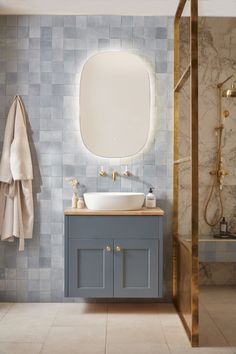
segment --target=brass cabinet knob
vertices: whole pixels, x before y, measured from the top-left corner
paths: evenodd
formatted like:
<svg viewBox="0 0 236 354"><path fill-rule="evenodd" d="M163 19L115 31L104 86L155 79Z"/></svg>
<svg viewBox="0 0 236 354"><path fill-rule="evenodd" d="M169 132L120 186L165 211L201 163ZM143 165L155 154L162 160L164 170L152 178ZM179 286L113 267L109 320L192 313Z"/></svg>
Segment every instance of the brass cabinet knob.
<svg viewBox="0 0 236 354"><path fill-rule="evenodd" d="M106 248L105 248L107 252L111 252L112 250L111 246L106 246Z"/></svg>
<svg viewBox="0 0 236 354"><path fill-rule="evenodd" d="M117 252L121 252L122 248L120 246L116 246L116 250Z"/></svg>

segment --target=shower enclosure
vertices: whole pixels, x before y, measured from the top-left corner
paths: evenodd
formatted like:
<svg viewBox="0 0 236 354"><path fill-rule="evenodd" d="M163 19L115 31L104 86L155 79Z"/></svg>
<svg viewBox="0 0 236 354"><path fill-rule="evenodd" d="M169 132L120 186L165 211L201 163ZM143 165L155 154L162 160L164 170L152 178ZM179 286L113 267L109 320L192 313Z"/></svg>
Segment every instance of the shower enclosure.
<svg viewBox="0 0 236 354"><path fill-rule="evenodd" d="M228 18L198 17L198 0L192 0L190 4L190 16L186 15L186 6L190 2L180 0L175 19L174 38L174 184L173 251L173 292L174 302L193 346L199 346L199 328L200 330L200 346L236 346L236 339L232 329L236 322L235 308L236 302L236 209L235 203L236 193L235 151L236 121L235 117L236 107L236 88L233 80L236 76L235 58L236 54L236 17ZM232 228L223 240L219 235L219 222L224 215ZM200 307L198 303L199 292L200 287ZM200 329L199 326L199 311L200 313Z"/></svg>
<svg viewBox="0 0 236 354"><path fill-rule="evenodd" d="M174 182L174 204L173 227L173 297L175 305L184 325L193 347L198 345L198 269L199 265L198 258L198 0L190 0L190 44L189 63L183 72L180 72L180 22L187 0L180 0L175 16L174 27ZM188 140L180 139L182 131L181 120L181 98L180 93L182 89L188 82L190 91L189 114L189 119L186 125L189 129L186 135ZM182 220L183 213L183 198L188 199L186 213L190 221L188 229L184 220Z"/></svg>

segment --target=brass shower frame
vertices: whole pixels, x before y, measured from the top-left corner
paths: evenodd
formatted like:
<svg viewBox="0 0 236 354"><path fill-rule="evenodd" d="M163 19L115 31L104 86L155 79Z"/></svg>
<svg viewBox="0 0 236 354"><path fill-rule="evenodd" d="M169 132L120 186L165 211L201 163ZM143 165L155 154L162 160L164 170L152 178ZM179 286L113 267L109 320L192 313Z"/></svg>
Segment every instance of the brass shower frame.
<svg viewBox="0 0 236 354"><path fill-rule="evenodd" d="M198 217L199 199L198 184L198 0L190 0L190 62L188 66L180 77L180 20L187 0L179 0L179 2L174 21L174 155L173 178L174 191L173 196L173 300L191 342L192 346L196 347L199 343L198 324L198 273L199 269L198 254ZM190 236L192 242L187 242L180 237L178 224L179 214L179 208L178 201L180 176L179 175L179 164L188 162L191 161L191 189L192 194L191 207L191 219L192 233ZM191 156L179 158L179 130L180 116L179 112L180 104L180 95L179 93L184 84L190 78L191 138Z"/></svg>

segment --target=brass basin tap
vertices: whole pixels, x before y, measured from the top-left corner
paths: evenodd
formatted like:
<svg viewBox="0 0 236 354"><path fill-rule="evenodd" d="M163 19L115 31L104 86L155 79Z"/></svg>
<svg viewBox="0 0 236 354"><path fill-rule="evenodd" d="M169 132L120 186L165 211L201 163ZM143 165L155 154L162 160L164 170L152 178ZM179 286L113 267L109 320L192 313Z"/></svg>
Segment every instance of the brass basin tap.
<svg viewBox="0 0 236 354"><path fill-rule="evenodd" d="M112 177L113 181L115 181L118 174L117 171L113 170L112 173Z"/></svg>
<svg viewBox="0 0 236 354"><path fill-rule="evenodd" d="M103 166L101 166L101 168L99 172L99 175L103 177L105 177L107 174L103 168Z"/></svg>
<svg viewBox="0 0 236 354"><path fill-rule="evenodd" d="M124 170L123 174L125 177L129 177L131 174L128 170L128 166L126 166L125 171Z"/></svg>

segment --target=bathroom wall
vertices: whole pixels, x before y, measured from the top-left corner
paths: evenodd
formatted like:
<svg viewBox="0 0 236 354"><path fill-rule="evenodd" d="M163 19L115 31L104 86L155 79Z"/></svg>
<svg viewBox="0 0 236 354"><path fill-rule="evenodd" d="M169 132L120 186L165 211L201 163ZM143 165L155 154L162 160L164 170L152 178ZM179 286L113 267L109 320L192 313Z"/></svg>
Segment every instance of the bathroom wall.
<svg viewBox="0 0 236 354"><path fill-rule="evenodd" d="M216 19L207 18L201 20L200 27L200 128L200 208L201 212L200 227L200 234L203 235L217 233L219 232L218 226L212 230L203 220L203 210L212 180L209 172L215 169L216 145L217 141L215 128L218 124L218 117L217 94L216 84L223 81L232 74L236 75L236 18L214 18ZM222 195L224 208L224 214L232 229L236 229L236 205L235 201L236 193L236 172L235 168L236 164L236 98L227 99L223 98L222 110L227 109L230 111L230 115L225 121L225 132L223 138L223 150L222 155L223 159L224 169L228 171L229 175L225 177ZM212 203L209 207L209 217L213 216L215 210L219 208L214 199ZM232 81L225 84L224 88L230 87Z"/></svg>
<svg viewBox="0 0 236 354"><path fill-rule="evenodd" d="M219 232L219 225L213 228L207 225L204 219L204 210L213 180L209 172L215 170L215 161L217 144L217 140L215 128L218 124L218 101L216 85L224 80L233 73L236 79L236 18L206 18L200 18L199 29L199 184L200 188L199 213L199 226L200 238L210 237ZM225 130L223 138L223 153L222 153L224 168L230 175L225 177L222 197L224 208L224 215L227 219L232 230L236 229L236 151L236 98L227 99L223 98L223 110L228 109L231 115L225 120ZM228 253L232 246L225 241L221 241L217 247L213 242L201 243L200 247L200 251L210 252L208 259L205 258L201 266L200 279L203 283L214 284L231 284L235 279L235 266L234 259ZM182 52L182 68L185 66L189 50L187 43L189 39L188 36L188 23L184 20L182 34L183 41ZM219 204L214 196L209 206L209 214L210 221L219 211ZM190 205L187 198L182 203L183 217L186 215ZM183 92L183 102L188 102L189 94L187 86ZM187 106L185 105L182 113L185 123L188 121ZM182 137L184 142L190 137L183 128L182 133ZM185 179L183 188L186 192L188 187ZM230 87L231 82L227 82L224 87L226 88ZM188 171L188 166L185 165L184 172ZM212 259L213 253L216 254Z"/></svg>
<svg viewBox="0 0 236 354"><path fill-rule="evenodd" d="M155 186L158 203L165 211L164 280L165 293L164 300L170 300L172 279L171 266L172 152L172 92L173 38L172 19L165 17L91 16L0 16L0 139L2 143L9 102L15 94L22 95L28 115L30 140L34 166L34 182L35 222L33 239L26 242L25 252L18 252L18 242L11 244L0 242L0 301L74 301L74 299L65 299L63 295L63 285L64 281L63 264L63 208L70 206L71 190L65 180L66 176L76 176L80 183L80 193L87 191L141 191L146 193L150 185ZM126 160L102 160L92 155L83 148L79 130L79 101L78 94L80 73L83 63L91 54L108 49L115 50L126 50L140 55L150 62L156 79L156 103L155 116L156 128L152 142L146 151L134 158ZM126 164L134 176L130 178L120 177L113 183L110 173L114 167L121 174ZM109 173L109 177L104 178L97 176L101 164Z"/></svg>

